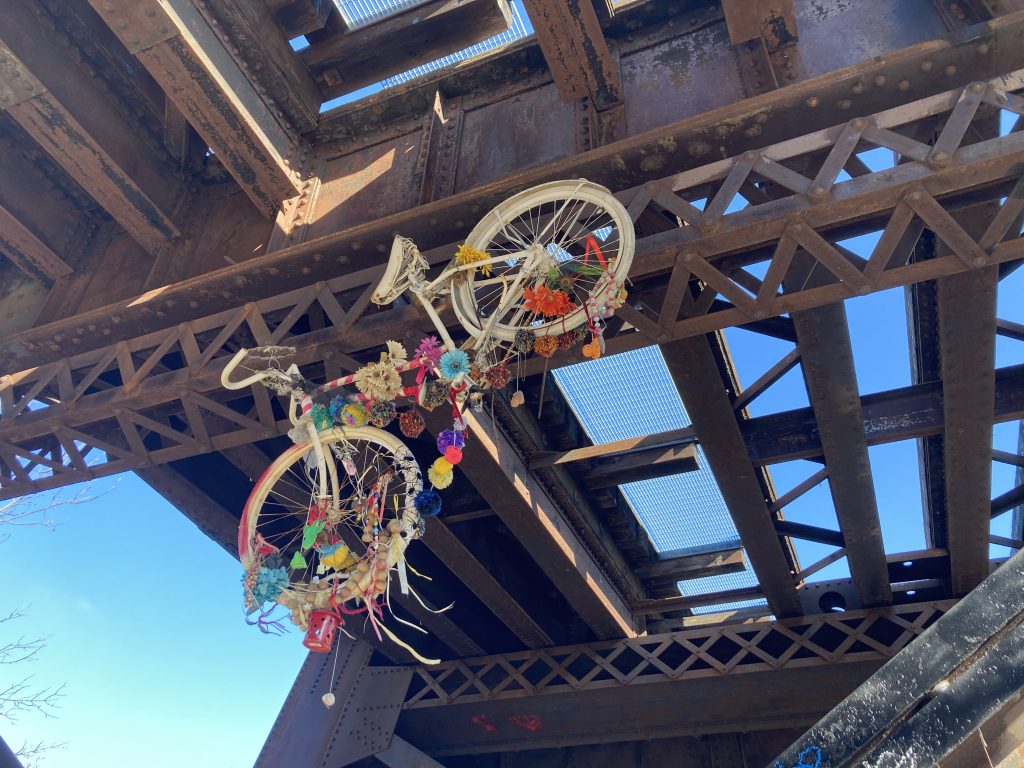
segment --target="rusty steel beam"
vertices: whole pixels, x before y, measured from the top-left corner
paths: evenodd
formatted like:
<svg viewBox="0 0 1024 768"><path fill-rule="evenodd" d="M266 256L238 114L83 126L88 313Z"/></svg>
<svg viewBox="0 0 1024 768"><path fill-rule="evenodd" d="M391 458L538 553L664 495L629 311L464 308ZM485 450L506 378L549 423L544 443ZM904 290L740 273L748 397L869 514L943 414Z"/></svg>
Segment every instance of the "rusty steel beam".
<svg viewBox="0 0 1024 768"><path fill-rule="evenodd" d="M695 116L578 155L557 159L527 157L516 168L533 167L471 186L435 203L403 211L379 200L377 219L339 227L336 233L290 246L260 259L240 260L240 264L165 288L157 302L151 298L127 303L118 325L109 322L110 310L92 312L64 323L74 329L76 321L108 330L112 339L125 338L126 327L144 332L189 319L188 303L197 301L212 312L335 277L339 261L352 271L378 260L378 245L386 249L395 230L412 237L425 249L461 240L480 213L520 189L551 179L582 176L620 190L652 180L648 157L657 155L664 171L706 164L710 147L716 156L736 154L845 121L851 115L895 108L904 120L914 117L906 99L927 95L940 88L969 82L978 70L980 49L989 52L982 58L986 72L1011 70L1024 64L1024 51L999 42L1011 39L1024 24L1021 18L1005 17L994 21L971 38L923 43L887 55L884 59L867 61L836 74L819 77ZM888 83L908 82L907 89L860 87L883 78ZM380 182L387 189L406 188L407 182L385 175ZM931 72L956 71L940 80L920 77L925 65ZM715 314L718 322L745 322L750 318ZM49 340L56 330L32 331L34 337ZM432 87L422 109L429 110L437 89ZM421 111L412 130L418 130L424 117ZM769 119L783 110L788 120ZM646 254L648 246L641 242L638 255ZM847 110L833 106L848 100ZM728 127L726 138L720 136L722 126ZM361 136L368 127L351 130ZM654 263L656 270L665 269L664 263ZM375 115L376 105L364 108Z"/></svg>
<svg viewBox="0 0 1024 768"><path fill-rule="evenodd" d="M798 39L796 16L793 0L723 0L723 10L727 24L730 41L736 45L760 38L764 39L768 52L774 52L783 46L795 44Z"/></svg>
<svg viewBox="0 0 1024 768"><path fill-rule="evenodd" d="M662 345L665 362L690 417L696 434L744 545L752 567L776 616L793 616L801 613L790 562L774 531L772 518L754 467L749 458L730 400L718 371L718 366L707 337L697 336Z"/></svg>
<svg viewBox="0 0 1024 768"><path fill-rule="evenodd" d="M151 255L181 233L170 215L176 198L184 192L180 182L167 180L173 168L166 156L160 155L131 129L95 82L80 67L31 12L30 4L5 0L0 6L4 21L0 34L0 69L10 86L0 97L0 107L16 122Z"/></svg>
<svg viewBox="0 0 1024 768"><path fill-rule="evenodd" d="M796 328L803 372L821 443L834 507L842 533L842 541L862 605L871 606L891 603L892 596L886 571L885 554L878 511L863 425L863 416L848 324L844 305L840 303L792 314Z"/></svg>
<svg viewBox="0 0 1024 768"><path fill-rule="evenodd" d="M646 581L663 582L673 582L742 571L746 568L742 550L737 548L696 554L672 556L670 552L661 559L635 568L637 576Z"/></svg>
<svg viewBox="0 0 1024 768"><path fill-rule="evenodd" d="M25 274L47 285L51 285L54 280L69 274L73 271L68 264L0 202L0 252Z"/></svg>
<svg viewBox="0 0 1024 768"><path fill-rule="evenodd" d="M633 740L641 733L665 737L707 733L709 722L717 730L759 731L812 723L951 608L952 600L827 614L778 621L758 620L685 629L630 639L484 657L430 667L416 667L396 732L433 755L468 754Z"/></svg>
<svg viewBox="0 0 1024 768"><path fill-rule="evenodd" d="M573 102L588 97L599 112L623 103L623 88L616 60L612 55L604 36L592 0L524 0L524 6L533 25L535 34L562 99Z"/></svg>
<svg viewBox="0 0 1024 768"><path fill-rule="evenodd" d="M636 636L644 626L633 617L628 601L610 576L607 567L597 560L595 544L585 542L547 489L526 466L521 454L499 426L483 413L467 412L465 416L474 443L459 465L459 472L472 484L598 637L607 638Z"/></svg>
<svg viewBox="0 0 1024 768"><path fill-rule="evenodd" d="M988 538L990 522L992 427L995 409L995 359L997 267L989 268L938 280L938 304L944 413L944 446L947 538L946 545L950 552L953 594L965 595L988 576Z"/></svg>
<svg viewBox="0 0 1024 768"><path fill-rule="evenodd" d="M299 187L293 168L297 139L258 91L191 0L143 0L89 0L92 7L163 89L208 145L257 208L268 218L276 213L282 200L297 194Z"/></svg>
<svg viewBox="0 0 1024 768"><path fill-rule="evenodd" d="M394 13L363 27L330 35L311 35L310 45L297 54L317 81L325 101L345 94L463 49L507 30L511 23L511 12L506 0L430 0L410 8Z"/></svg>

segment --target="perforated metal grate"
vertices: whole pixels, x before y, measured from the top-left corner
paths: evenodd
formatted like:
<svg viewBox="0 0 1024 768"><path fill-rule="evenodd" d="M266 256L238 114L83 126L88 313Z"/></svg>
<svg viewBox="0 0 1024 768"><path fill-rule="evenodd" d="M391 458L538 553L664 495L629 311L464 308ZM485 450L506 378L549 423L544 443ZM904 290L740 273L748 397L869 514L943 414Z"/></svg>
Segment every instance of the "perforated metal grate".
<svg viewBox="0 0 1024 768"><path fill-rule="evenodd" d="M658 347L651 346L556 370L552 376L592 441L596 444L686 427L690 421ZM710 468L698 446L700 468L696 471L621 485L622 492L663 557L739 546L740 539ZM749 569L740 573L698 579L679 583L683 595L697 595L754 585L757 578ZM728 606L739 607L763 604L762 600ZM721 605L695 610L701 612L720 610Z"/></svg>

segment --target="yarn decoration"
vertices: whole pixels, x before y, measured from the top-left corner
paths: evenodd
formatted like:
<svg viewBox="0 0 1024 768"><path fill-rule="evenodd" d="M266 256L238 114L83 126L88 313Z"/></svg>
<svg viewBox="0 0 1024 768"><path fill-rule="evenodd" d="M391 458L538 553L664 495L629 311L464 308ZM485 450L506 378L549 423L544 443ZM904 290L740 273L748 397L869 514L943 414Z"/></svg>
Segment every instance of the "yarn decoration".
<svg viewBox="0 0 1024 768"><path fill-rule="evenodd" d="M439 453L443 454L451 445L461 450L464 446L465 440L463 432L459 430L447 429L439 433L436 442Z"/></svg>
<svg viewBox="0 0 1024 768"><path fill-rule="evenodd" d="M580 325L573 329L572 333L573 337L573 345L583 342L586 338L589 331L586 325Z"/></svg>
<svg viewBox="0 0 1024 768"><path fill-rule="evenodd" d="M424 338L416 348L414 354L417 359L425 359L429 362L430 366L436 368L439 364L443 351L440 341L436 336L431 335Z"/></svg>
<svg viewBox="0 0 1024 768"><path fill-rule="evenodd" d="M444 457L450 464L455 465L459 464L463 457L462 450L454 445L449 445L444 452Z"/></svg>
<svg viewBox="0 0 1024 768"><path fill-rule="evenodd" d="M414 504L417 511L422 517L430 517L438 515L441 509L442 503L440 495L433 488L429 488L420 491L414 499Z"/></svg>
<svg viewBox="0 0 1024 768"><path fill-rule="evenodd" d="M533 349L535 334L531 331L527 329L521 329L516 332L514 343L514 347L517 352L523 355L529 354Z"/></svg>
<svg viewBox="0 0 1024 768"><path fill-rule="evenodd" d="M366 425L370 420L370 414L366 407L360 404L347 404L341 409L340 416L340 421L348 426L355 427L361 427Z"/></svg>
<svg viewBox="0 0 1024 768"><path fill-rule="evenodd" d="M310 415L317 430L322 430L330 428L333 424L333 420L327 407L321 404L317 403L312 406L310 411Z"/></svg>
<svg viewBox="0 0 1024 768"><path fill-rule="evenodd" d="M345 398L337 396L332 398L329 404L328 409L333 421L336 423L342 423L342 412L346 404Z"/></svg>
<svg viewBox="0 0 1024 768"><path fill-rule="evenodd" d="M289 583L289 577L285 566L273 567L261 566L257 572L256 581L251 593L254 602L258 605L275 600L281 592L282 588Z"/></svg>
<svg viewBox="0 0 1024 768"><path fill-rule="evenodd" d="M384 428L396 418L397 414L397 410L395 404L390 401L385 402L375 402L369 407L370 423L379 428Z"/></svg>
<svg viewBox="0 0 1024 768"><path fill-rule="evenodd" d="M558 349L558 342L556 338L552 336L542 336L535 339L534 346L534 351L540 356L544 358L551 358Z"/></svg>
<svg viewBox="0 0 1024 768"><path fill-rule="evenodd" d="M469 357L467 353L461 350L449 350L441 356L439 367L441 378L449 382L454 382L459 380L470 373L471 367Z"/></svg>
<svg viewBox="0 0 1024 768"><path fill-rule="evenodd" d="M423 407L430 411L439 406L446 404L449 400L448 391L448 387L438 382L428 382L425 389L422 403Z"/></svg>
<svg viewBox="0 0 1024 768"><path fill-rule="evenodd" d="M403 436L415 439L422 433L425 428L425 422L421 414L416 409L409 409L401 413L399 417L399 428Z"/></svg>
<svg viewBox="0 0 1024 768"><path fill-rule="evenodd" d="M440 489L444 489L450 486L453 480L453 476L452 465L441 456L428 470L428 479L435 488ZM438 469L439 462L443 462L442 466L448 469Z"/></svg>
<svg viewBox="0 0 1024 768"><path fill-rule="evenodd" d="M503 363L499 363L485 370L484 378L487 384L495 389L503 389L509 382L511 378L511 372L507 365Z"/></svg>

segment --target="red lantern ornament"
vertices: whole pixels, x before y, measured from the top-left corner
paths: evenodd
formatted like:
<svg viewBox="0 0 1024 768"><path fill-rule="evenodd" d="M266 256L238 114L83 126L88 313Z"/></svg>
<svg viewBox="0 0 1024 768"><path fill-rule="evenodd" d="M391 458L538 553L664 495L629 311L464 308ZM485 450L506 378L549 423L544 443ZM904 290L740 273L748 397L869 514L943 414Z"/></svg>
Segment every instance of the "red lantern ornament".
<svg viewBox="0 0 1024 768"><path fill-rule="evenodd" d="M444 457L451 465L456 465L462 461L462 450L452 444L445 449Z"/></svg>
<svg viewBox="0 0 1024 768"><path fill-rule="evenodd" d="M302 644L313 652L329 653L333 645L335 634L339 625L340 617L331 611L323 610L315 610L310 615L308 628Z"/></svg>

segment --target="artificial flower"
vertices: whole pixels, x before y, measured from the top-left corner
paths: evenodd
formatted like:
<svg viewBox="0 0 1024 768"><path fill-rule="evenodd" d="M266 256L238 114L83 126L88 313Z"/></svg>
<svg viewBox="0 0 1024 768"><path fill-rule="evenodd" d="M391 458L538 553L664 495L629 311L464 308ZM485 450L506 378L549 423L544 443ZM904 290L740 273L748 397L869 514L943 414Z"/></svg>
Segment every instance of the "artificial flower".
<svg viewBox="0 0 1024 768"><path fill-rule="evenodd" d="M543 283L539 283L535 289L525 289L523 293L524 297L524 306L528 311L548 317L562 317L576 308L565 291L559 290L553 290Z"/></svg>
<svg viewBox="0 0 1024 768"><path fill-rule="evenodd" d="M401 378L394 366L386 362L367 364L359 369L354 376L354 382L361 393L372 400L379 401L393 400L398 394L402 388Z"/></svg>
<svg viewBox="0 0 1024 768"><path fill-rule="evenodd" d="M431 335L424 338L413 353L417 359L424 358L428 361L431 367L438 367L443 351L439 339L435 336Z"/></svg>
<svg viewBox="0 0 1024 768"><path fill-rule="evenodd" d="M404 366L408 361L408 354L404 346L399 342L389 339L386 343L388 359L394 366Z"/></svg>
<svg viewBox="0 0 1024 768"><path fill-rule="evenodd" d="M468 354L461 350L449 350L442 355L439 364L441 378L450 382L454 382L469 374L471 368Z"/></svg>
<svg viewBox="0 0 1024 768"><path fill-rule="evenodd" d="M457 263L462 266L479 262L489 258L487 253L463 244L459 246L455 256ZM487 277L491 275L492 269L490 264L478 266L477 270Z"/></svg>

